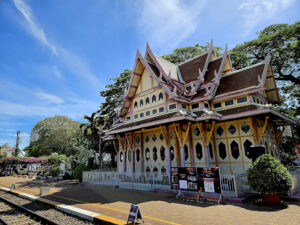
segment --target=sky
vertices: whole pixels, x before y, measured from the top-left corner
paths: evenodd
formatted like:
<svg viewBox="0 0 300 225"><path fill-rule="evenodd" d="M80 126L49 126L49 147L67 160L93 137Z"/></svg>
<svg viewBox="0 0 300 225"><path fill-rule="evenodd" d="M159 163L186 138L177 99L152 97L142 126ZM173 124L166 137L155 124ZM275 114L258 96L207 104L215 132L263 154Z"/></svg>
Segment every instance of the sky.
<svg viewBox="0 0 300 225"><path fill-rule="evenodd" d="M31 128L39 121L54 115L65 115L77 121L83 122L83 115L92 113L98 109L103 100L98 93L111 83L110 79L117 76L125 69L133 69L134 60L137 49L144 53L147 41L155 54L162 55L172 52L175 48L194 45L198 42L201 46L213 39L215 46L232 48L236 45L255 38L257 32L272 24L285 23L292 24L300 19L300 0L217 0L213 1L205 0L184 1L180 0L128 0L124 1L110 0L66 0L62 1L54 0L0 0L0 145L7 143L13 146L15 142L17 129L21 131L21 150L29 144Z"/></svg>

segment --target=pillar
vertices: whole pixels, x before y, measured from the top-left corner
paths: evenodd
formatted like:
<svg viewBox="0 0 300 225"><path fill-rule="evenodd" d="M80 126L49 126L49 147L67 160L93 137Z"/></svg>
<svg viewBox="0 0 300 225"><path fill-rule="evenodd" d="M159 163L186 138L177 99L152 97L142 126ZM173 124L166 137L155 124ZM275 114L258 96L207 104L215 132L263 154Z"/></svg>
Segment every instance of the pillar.
<svg viewBox="0 0 300 225"><path fill-rule="evenodd" d="M206 167L210 167L210 157L209 152L208 141L206 137L207 129L206 123L202 123L202 129L204 132L204 143L205 147L204 145L205 155L205 163Z"/></svg>
<svg viewBox="0 0 300 225"><path fill-rule="evenodd" d="M183 139L182 132L182 124L179 124L179 136L180 140L179 141L180 145L180 149L181 163L181 167L185 167L185 159L184 148L184 144L182 140Z"/></svg>

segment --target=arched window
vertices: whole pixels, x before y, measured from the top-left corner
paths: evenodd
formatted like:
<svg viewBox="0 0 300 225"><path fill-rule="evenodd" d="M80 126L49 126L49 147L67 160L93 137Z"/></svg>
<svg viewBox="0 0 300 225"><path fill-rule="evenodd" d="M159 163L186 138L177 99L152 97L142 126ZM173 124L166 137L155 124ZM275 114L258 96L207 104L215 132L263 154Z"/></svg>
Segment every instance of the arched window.
<svg viewBox="0 0 300 225"><path fill-rule="evenodd" d="M149 97L146 97L145 102L146 105L150 103Z"/></svg>
<svg viewBox="0 0 300 225"><path fill-rule="evenodd" d="M162 175L166 174L166 168L163 166L161 169L161 173Z"/></svg>
<svg viewBox="0 0 300 225"><path fill-rule="evenodd" d="M156 95L153 95L152 98L152 103L156 102Z"/></svg>
<svg viewBox="0 0 300 225"><path fill-rule="evenodd" d="M228 129L229 133L231 133L233 135L236 131L236 127L232 125L230 125Z"/></svg>
<svg viewBox="0 0 300 225"><path fill-rule="evenodd" d="M136 138L136 143L139 144L140 142L140 137L138 135Z"/></svg>
<svg viewBox="0 0 300 225"><path fill-rule="evenodd" d="M147 135L145 138L146 143L147 142L149 142L149 137Z"/></svg>
<svg viewBox="0 0 300 225"><path fill-rule="evenodd" d="M146 171L147 173L151 173L149 172L151 171L149 166L147 166Z"/></svg>
<svg viewBox="0 0 300 225"><path fill-rule="evenodd" d="M223 128L221 127L219 127L216 129L216 133L220 136L222 136L222 135L224 132Z"/></svg>
<svg viewBox="0 0 300 225"><path fill-rule="evenodd" d="M241 130L245 133L249 133L247 132L251 129L249 124L246 122L244 122L241 126Z"/></svg>
<svg viewBox="0 0 300 225"><path fill-rule="evenodd" d="M140 107L144 106L143 105L143 99L141 99L140 102Z"/></svg>
<svg viewBox="0 0 300 225"><path fill-rule="evenodd" d="M199 143L197 143L196 146L196 155L197 159L201 160L203 156L202 145Z"/></svg>
<svg viewBox="0 0 300 225"><path fill-rule="evenodd" d="M150 149L148 148L147 147L145 151L146 153L146 161L149 161L150 159Z"/></svg>
<svg viewBox="0 0 300 225"><path fill-rule="evenodd" d="M136 161L139 162L140 160L140 150L138 148L136 151Z"/></svg>
<svg viewBox="0 0 300 225"><path fill-rule="evenodd" d="M163 162L165 159L165 148L162 146L160 149L160 157Z"/></svg>
<svg viewBox="0 0 300 225"><path fill-rule="evenodd" d="M163 140L163 136L164 135L160 134L160 140Z"/></svg>
<svg viewBox="0 0 300 225"><path fill-rule="evenodd" d="M194 134L195 136L199 136L200 134L200 129L199 131L198 127L194 129Z"/></svg>
<svg viewBox="0 0 300 225"><path fill-rule="evenodd" d="M157 167L154 167L153 170L154 173L158 173L158 171Z"/></svg>
<svg viewBox="0 0 300 225"><path fill-rule="evenodd" d="M159 101L163 100L163 93L161 91L159 94Z"/></svg>
<svg viewBox="0 0 300 225"><path fill-rule="evenodd" d="M124 161L123 160L123 151L121 151L120 154L120 162Z"/></svg>
<svg viewBox="0 0 300 225"><path fill-rule="evenodd" d="M224 160L225 159L227 155L226 148L225 144L222 142L221 143L220 142L218 146L219 152L220 159L221 158Z"/></svg>
<svg viewBox="0 0 300 225"><path fill-rule="evenodd" d="M153 141L155 142L157 138L156 135L153 135L152 138Z"/></svg>
<svg viewBox="0 0 300 225"><path fill-rule="evenodd" d="M153 160L156 161L157 159L157 149L155 146L153 149Z"/></svg>
<svg viewBox="0 0 300 225"><path fill-rule="evenodd" d="M174 148L172 145L170 148L170 156L172 162L174 159Z"/></svg>
<svg viewBox="0 0 300 225"><path fill-rule="evenodd" d="M239 146L237 142L236 141L232 141L230 145L231 153L231 155L234 156L232 157L236 159L238 158L240 154L239 150Z"/></svg>
<svg viewBox="0 0 300 225"><path fill-rule="evenodd" d="M138 106L138 104L136 100L134 103L134 108L137 108Z"/></svg>
<svg viewBox="0 0 300 225"><path fill-rule="evenodd" d="M131 150L128 150L128 161L131 162L132 160L132 154Z"/></svg>
<svg viewBox="0 0 300 225"><path fill-rule="evenodd" d="M189 157L189 150L187 145L184 146L185 159L186 161Z"/></svg>

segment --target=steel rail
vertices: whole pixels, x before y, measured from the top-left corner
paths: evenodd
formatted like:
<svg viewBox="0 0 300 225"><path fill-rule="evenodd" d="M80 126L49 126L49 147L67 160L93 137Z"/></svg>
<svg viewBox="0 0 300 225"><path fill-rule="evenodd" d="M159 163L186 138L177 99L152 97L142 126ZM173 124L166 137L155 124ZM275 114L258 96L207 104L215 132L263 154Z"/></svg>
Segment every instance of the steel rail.
<svg viewBox="0 0 300 225"><path fill-rule="evenodd" d="M0 225L9 225L9 223L7 223L4 219L0 217Z"/></svg>
<svg viewBox="0 0 300 225"><path fill-rule="evenodd" d="M39 222L44 225L60 225L60 224L53 221L52 220L38 214L20 205L18 205L14 203L9 200L5 199L4 198L0 196L0 201L1 201L23 212L31 218L36 221ZM2 222L4 224L8 224L4 221L4 223ZM0 223L1 225L1 221Z"/></svg>

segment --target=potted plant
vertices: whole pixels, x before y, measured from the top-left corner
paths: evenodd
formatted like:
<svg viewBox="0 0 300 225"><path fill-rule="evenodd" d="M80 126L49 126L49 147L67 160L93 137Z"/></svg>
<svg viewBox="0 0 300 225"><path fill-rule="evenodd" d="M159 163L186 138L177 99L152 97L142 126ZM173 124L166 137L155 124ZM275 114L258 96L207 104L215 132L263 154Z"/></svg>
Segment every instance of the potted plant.
<svg viewBox="0 0 300 225"><path fill-rule="evenodd" d="M280 194L287 194L290 189L292 185L293 179L287 168L283 166L280 162L268 154L264 154L259 157L250 167L247 172L248 183L253 190L258 192L262 194L262 198L264 203L269 204L280 204Z"/></svg>

